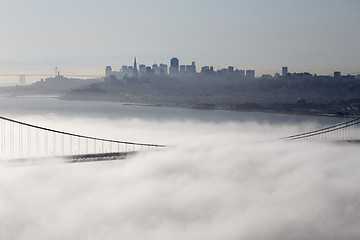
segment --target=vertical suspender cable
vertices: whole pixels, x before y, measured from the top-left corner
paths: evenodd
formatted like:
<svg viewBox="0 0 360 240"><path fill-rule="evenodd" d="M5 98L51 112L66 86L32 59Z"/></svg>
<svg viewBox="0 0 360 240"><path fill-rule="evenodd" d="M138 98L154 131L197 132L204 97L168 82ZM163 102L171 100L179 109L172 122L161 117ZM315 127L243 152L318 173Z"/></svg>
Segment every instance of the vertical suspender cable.
<svg viewBox="0 0 360 240"><path fill-rule="evenodd" d="M46 131L44 132L44 136L45 150L45 156L49 155L48 154L48 132Z"/></svg>
<svg viewBox="0 0 360 240"><path fill-rule="evenodd" d="M53 133L53 156L56 156L57 155L56 150L56 143L57 145L56 140L56 133Z"/></svg>
<svg viewBox="0 0 360 240"><path fill-rule="evenodd" d="M10 123L9 126L9 134L10 148L10 158L12 158L12 149L13 145L12 144L12 123Z"/></svg>
<svg viewBox="0 0 360 240"><path fill-rule="evenodd" d="M73 137L71 135L70 137L70 155L74 154L72 152L72 141Z"/></svg>
<svg viewBox="0 0 360 240"><path fill-rule="evenodd" d="M18 124L19 132L19 137L18 141L19 145L19 152L18 150L19 154L19 158L23 157L22 156L22 125L20 124Z"/></svg>
<svg viewBox="0 0 360 240"><path fill-rule="evenodd" d="M94 154L96 154L96 140L94 138Z"/></svg>
<svg viewBox="0 0 360 240"><path fill-rule="evenodd" d="M64 136L65 135L61 134L61 155L64 155Z"/></svg>
<svg viewBox="0 0 360 240"><path fill-rule="evenodd" d="M31 144L32 146L31 130L30 126L28 129L28 154L30 158L32 150L31 148L32 148Z"/></svg>
<svg viewBox="0 0 360 240"><path fill-rule="evenodd" d="M40 150L39 141L39 129L36 129L36 153L39 157L39 148Z"/></svg>

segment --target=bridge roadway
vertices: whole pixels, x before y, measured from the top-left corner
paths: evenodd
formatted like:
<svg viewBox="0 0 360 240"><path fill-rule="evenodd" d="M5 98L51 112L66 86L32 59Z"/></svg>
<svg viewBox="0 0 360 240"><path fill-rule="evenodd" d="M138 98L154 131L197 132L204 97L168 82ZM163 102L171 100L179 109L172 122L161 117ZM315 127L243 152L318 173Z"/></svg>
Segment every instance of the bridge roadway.
<svg viewBox="0 0 360 240"><path fill-rule="evenodd" d="M33 165L51 163L55 163L59 162L64 163L72 163L93 162L106 161L123 160L129 157L136 155L139 151L129 151L127 152L115 152L107 153L85 154L73 155L61 156L45 157L31 158L22 158L7 160L6 163L8 166L21 165Z"/></svg>

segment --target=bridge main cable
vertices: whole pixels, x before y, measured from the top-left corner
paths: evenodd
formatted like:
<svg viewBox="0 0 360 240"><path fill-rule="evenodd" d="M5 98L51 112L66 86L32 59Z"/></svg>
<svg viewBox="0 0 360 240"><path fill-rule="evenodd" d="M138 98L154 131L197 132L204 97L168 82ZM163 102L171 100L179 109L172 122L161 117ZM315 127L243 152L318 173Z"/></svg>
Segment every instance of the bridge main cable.
<svg viewBox="0 0 360 240"><path fill-rule="evenodd" d="M141 146L150 147L157 147L164 148L167 146L165 145L152 144L144 143L140 143L123 141L113 140L109 139L99 138L82 135L70 133L42 127L35 125L30 124L12 119L1 116L0 115L0 119L7 121L25 126L42 130L46 131L65 135L75 137L93 140L113 143L124 144Z"/></svg>
<svg viewBox="0 0 360 240"><path fill-rule="evenodd" d="M323 134L330 132L335 131L342 129L359 124L360 124L360 118L355 118L355 119L337 124L332 126L320 129L314 131L310 131L305 133L298 134L286 137L280 138L282 140L295 140L304 138L311 137L318 135Z"/></svg>

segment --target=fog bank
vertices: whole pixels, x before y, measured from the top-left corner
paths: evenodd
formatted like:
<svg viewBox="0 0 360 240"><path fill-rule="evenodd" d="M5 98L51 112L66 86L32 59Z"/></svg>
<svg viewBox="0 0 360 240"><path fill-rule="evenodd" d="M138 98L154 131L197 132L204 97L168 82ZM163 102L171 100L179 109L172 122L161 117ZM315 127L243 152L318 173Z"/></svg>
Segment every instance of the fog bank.
<svg viewBox="0 0 360 240"><path fill-rule="evenodd" d="M147 121L140 119L125 119L119 120L75 118L68 124L66 119L55 116L29 116L22 119L39 122L53 128L63 128L80 133L93 131L94 135L135 141L140 140L176 146L165 151L143 153L124 161L71 164L57 164L0 168L0 239L197 239L357 239L360 234L359 226L360 222L360 192L358 184L360 165L358 158L360 151L357 145L342 145L301 142L293 143L274 140L282 136L317 127L316 124L287 125L261 124L254 122L205 123L198 121ZM96 121L96 132L93 127Z"/></svg>

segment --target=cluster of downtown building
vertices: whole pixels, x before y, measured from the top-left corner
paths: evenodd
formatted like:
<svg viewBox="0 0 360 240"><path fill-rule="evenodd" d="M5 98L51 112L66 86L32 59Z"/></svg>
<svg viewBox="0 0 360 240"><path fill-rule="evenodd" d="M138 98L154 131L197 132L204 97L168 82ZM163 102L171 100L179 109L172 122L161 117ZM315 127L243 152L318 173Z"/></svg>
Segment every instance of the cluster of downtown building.
<svg viewBox="0 0 360 240"><path fill-rule="evenodd" d="M170 76L179 77L187 75L194 75L198 73L195 62L194 60L190 65L179 65L179 58L172 58L170 61L170 67L166 64L154 64L151 66L147 66L143 64L138 65L135 57L133 66L129 66L123 65L119 71L113 71L112 66L107 66L105 70L105 77L108 78L114 76L119 79L121 79L124 77L131 77L158 76ZM200 74L215 74L217 73L222 74L224 73L237 75L243 78L255 78L255 70L240 70L236 69L232 66L215 71L212 66L202 66Z"/></svg>
<svg viewBox="0 0 360 240"><path fill-rule="evenodd" d="M119 79L126 77L134 77L157 76L167 76L178 77L189 76L197 74L216 75L214 74L223 75L228 75L235 76L241 79L255 79L255 70L242 70L236 69L232 66L218 70L214 70L213 66L205 66L201 67L200 73L197 72L197 68L194 60L191 65L179 65L179 58L172 58L170 61L170 67L166 64L154 64L151 66L147 66L143 64L138 65L135 57L133 66L129 66L123 65L119 71L113 71L111 66L107 66L105 70L105 80L113 76ZM282 72L273 75L269 74L262 74L260 78L265 79L269 79L283 77L307 78L310 77L318 77L317 74L313 75L307 72L301 73L288 73L288 67L282 67ZM360 75L354 76L352 75L342 76L340 71L335 71L333 77L336 78L343 78L341 77L349 78L360 79ZM331 76L329 76L321 76L327 78Z"/></svg>

